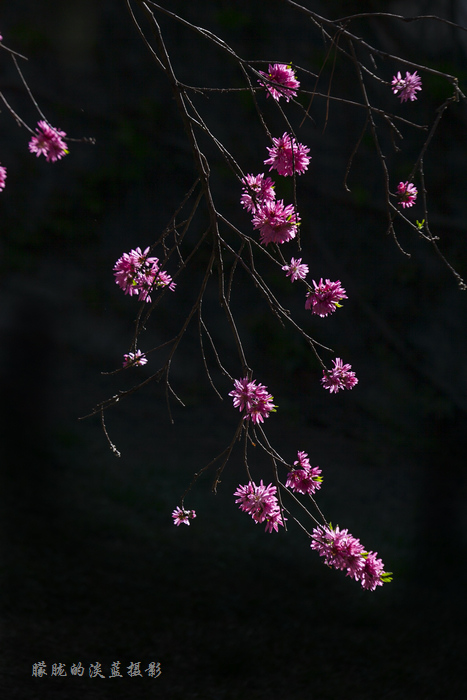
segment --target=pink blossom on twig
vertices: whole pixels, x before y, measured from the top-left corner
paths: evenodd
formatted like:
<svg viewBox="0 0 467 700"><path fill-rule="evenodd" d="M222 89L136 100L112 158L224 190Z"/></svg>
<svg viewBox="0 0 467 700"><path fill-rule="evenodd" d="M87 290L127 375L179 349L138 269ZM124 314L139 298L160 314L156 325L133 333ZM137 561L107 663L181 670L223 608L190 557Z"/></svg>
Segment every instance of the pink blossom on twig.
<svg viewBox="0 0 467 700"><path fill-rule="evenodd" d="M323 376L321 380L323 387L332 393L336 393L343 389L351 389L359 382L355 375L355 372L351 371L351 364L343 364L342 358L336 358L334 361L334 367L330 370L323 370Z"/></svg>
<svg viewBox="0 0 467 700"><path fill-rule="evenodd" d="M246 486L239 485L233 496L238 496L236 503L238 503L241 510L248 513L258 523L266 522L265 532L278 531L278 526L284 524L278 500L276 496L277 491L276 487L272 484L265 486L261 479L259 487L251 480Z"/></svg>
<svg viewBox="0 0 467 700"><path fill-rule="evenodd" d="M259 73L277 85L273 85L269 82L265 83L260 80L257 81L267 89L267 97L272 96L277 102L282 96L288 102L291 97L295 97L297 94L296 90L300 87L300 83L296 77L293 68L285 64L274 64L269 66L268 73L261 71Z"/></svg>
<svg viewBox="0 0 467 700"><path fill-rule="evenodd" d="M324 317L333 312L340 307L339 301L348 298L344 289L341 285L340 281L332 282L327 278L324 283L322 277L318 285L313 279L314 290L308 292L305 304L305 308L313 312L311 313Z"/></svg>
<svg viewBox="0 0 467 700"><path fill-rule="evenodd" d="M308 155L310 149L302 144L296 142L294 138L285 132L282 137L277 138L273 138L273 147L267 147L269 154L269 158L264 161L264 165L270 165L270 170L276 169L281 176L291 176L295 173L300 175L308 169L310 158Z"/></svg>
<svg viewBox="0 0 467 700"><path fill-rule="evenodd" d="M142 301L151 302L151 298L150 294L154 289L168 287L173 292L176 286L170 275L160 269L158 258L153 257L149 257L150 247L146 248L143 253L139 247L127 253L124 253L114 265L115 282L123 289L125 293L131 296L138 295Z"/></svg>
<svg viewBox="0 0 467 700"><path fill-rule="evenodd" d="M398 194L400 203L403 208L409 208L413 206L415 202L417 197L418 191L415 186L411 183L407 182L400 182L397 188L397 194Z"/></svg>
<svg viewBox="0 0 467 700"><path fill-rule="evenodd" d="M330 526L319 526L313 530L311 548L318 552L325 560L325 564L339 570L345 570L347 575L360 582L364 589L373 590L391 580L388 573L384 572L382 560L377 558L377 554L372 552L366 552L358 539L349 533L347 529L341 530L337 525L334 529Z"/></svg>
<svg viewBox="0 0 467 700"><path fill-rule="evenodd" d="M253 213L267 201L275 201L274 181L269 177L264 178L264 173L256 175L247 175L242 179L243 187L243 193L240 200L243 207L248 211Z"/></svg>
<svg viewBox="0 0 467 700"><path fill-rule="evenodd" d="M60 159L64 156L68 154L67 144L64 140L66 133L58 129L52 128L46 121L40 120L36 129L37 136L33 136L29 143L29 152L36 153L36 157L43 154L48 162L54 162Z"/></svg>
<svg viewBox="0 0 467 700"><path fill-rule="evenodd" d="M360 572L360 580L363 588L369 590L375 590L377 586L383 585L382 575L384 574L384 565L381 559L377 558L377 553L369 552L365 557L365 563L363 568Z"/></svg>
<svg viewBox="0 0 467 700"><path fill-rule="evenodd" d="M136 353L130 352L124 355L123 367L126 368L133 366L142 366L146 364L147 360L146 355L139 350L137 350Z"/></svg>
<svg viewBox="0 0 467 700"><path fill-rule="evenodd" d="M239 380L234 380L235 389L228 394L233 397L233 406L244 412L244 420L251 419L254 424L262 422L268 417L270 412L275 412L276 406L272 403L273 397L264 385L251 381L246 377Z"/></svg>
<svg viewBox="0 0 467 700"><path fill-rule="evenodd" d="M321 470L317 467L311 467L307 453L299 451L297 455L299 459L293 464L298 467L289 472L286 483L286 487L290 487L292 491L303 494L313 494L321 488L322 477L320 476Z"/></svg>
<svg viewBox="0 0 467 700"><path fill-rule="evenodd" d="M177 507L172 514L172 518L174 519L174 523L177 527L181 524L190 525L190 520L196 518L196 514L194 510L187 510Z"/></svg>
<svg viewBox="0 0 467 700"><path fill-rule="evenodd" d="M292 240L296 235L300 219L299 215L295 211L293 205L284 206L283 200L277 200L272 202L266 200L261 207L256 210L252 220L254 229L260 229L260 240L262 244L276 243L280 244Z"/></svg>
<svg viewBox="0 0 467 700"><path fill-rule="evenodd" d="M304 280L309 271L308 264L302 264L302 259L297 259L291 258L290 264L283 266L282 270L286 272L286 276L290 276L291 282L293 282L298 279Z"/></svg>
<svg viewBox="0 0 467 700"><path fill-rule="evenodd" d="M421 80L420 76L418 76L416 71L412 74L407 71L404 79L399 71L395 77L393 77L392 86L393 93L400 98L401 103L407 101L409 98L412 102L418 98L416 92L422 90Z"/></svg>

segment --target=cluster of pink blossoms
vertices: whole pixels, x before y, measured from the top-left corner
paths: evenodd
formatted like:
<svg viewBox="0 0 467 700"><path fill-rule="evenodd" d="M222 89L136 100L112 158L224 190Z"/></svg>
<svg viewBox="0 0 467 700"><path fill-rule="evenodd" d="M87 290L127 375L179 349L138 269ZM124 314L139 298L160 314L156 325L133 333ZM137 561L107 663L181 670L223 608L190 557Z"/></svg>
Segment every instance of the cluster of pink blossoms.
<svg viewBox="0 0 467 700"><path fill-rule="evenodd" d="M416 71L412 74L407 71L404 79L399 71L393 78L392 83L392 90L395 95L400 98L401 103L409 100L413 101L417 99L417 91L422 90L421 82L421 78L418 76Z"/></svg>
<svg viewBox="0 0 467 700"><path fill-rule="evenodd" d="M181 524L190 525L190 520L196 518L196 512L193 510L186 510L178 507L172 512L172 517L176 526L178 526Z"/></svg>
<svg viewBox="0 0 467 700"><path fill-rule="evenodd" d="M332 393L336 393L343 389L351 389L359 382L355 375L355 372L351 371L351 364L343 364L342 358L336 358L334 361L334 366L332 370L323 370L323 376L321 380L323 387Z"/></svg>
<svg viewBox="0 0 467 700"><path fill-rule="evenodd" d="M151 300L150 294L154 289L168 286L171 291L174 291L176 286L170 275L160 269L159 264L159 259L155 257L149 257L150 247L146 248L143 253L139 247L138 248L122 255L114 266L115 282L124 290L125 294L134 295L139 295L140 299L149 303Z"/></svg>
<svg viewBox="0 0 467 700"><path fill-rule="evenodd" d="M415 186L411 183L407 182L400 182L397 188L397 192L401 206L404 208L408 207L409 208L413 206L415 202L417 197L418 191Z"/></svg>
<svg viewBox="0 0 467 700"><path fill-rule="evenodd" d="M139 350L134 353L130 352L124 355L123 367L126 368L133 366L142 366L146 364L147 360L146 355Z"/></svg>
<svg viewBox="0 0 467 700"><path fill-rule="evenodd" d="M272 96L277 102L282 96L288 102L291 97L295 97L297 94L296 90L301 86L296 77L292 67L284 64L269 65L268 73L261 71L258 72L265 77L271 82L265 83L260 80L257 81L267 89L267 97ZM271 83L277 84L277 87Z"/></svg>
<svg viewBox="0 0 467 700"><path fill-rule="evenodd" d="M275 200L274 183L271 178L265 177L262 173L257 175L247 175L243 180L243 193L240 200L243 207L253 214L252 221L254 228L260 230L260 239L262 244L276 243L281 244L292 240L295 236L300 222L300 218L293 205L284 205L283 200Z"/></svg>
<svg viewBox="0 0 467 700"><path fill-rule="evenodd" d="M246 175L243 179L243 192L240 200L243 207L253 215L252 219L253 227L260 231L260 241L264 245L271 243L282 244L295 238L300 221L300 217L293 205L284 205L283 200L276 200L273 180L262 173L256 175ZM271 165L270 170L274 168L283 176L290 176L295 173L302 174L308 167L310 160L308 154L309 148L297 143L293 137L285 133L281 138L273 138L273 146L268 148L270 157L263 162L267 165Z"/></svg>
<svg viewBox="0 0 467 700"><path fill-rule="evenodd" d="M7 168L3 166L0 166L0 191L4 189L7 175Z"/></svg>
<svg viewBox="0 0 467 700"><path fill-rule="evenodd" d="M286 487L290 487L292 491L299 493L312 495L321 488L322 479L320 467L311 467L307 453L299 451L297 452L298 460L293 463L297 468L289 472L286 483Z"/></svg>
<svg viewBox="0 0 467 700"><path fill-rule="evenodd" d="M241 199L242 206L253 214L252 221L254 228L260 230L260 240L262 244L276 243L282 244L295 238L300 219L292 204L285 207L283 201L275 199L274 182L262 173L257 175L247 175L243 180L243 192ZM234 396L234 405L245 412L244 418L250 418L255 422L262 422L274 408L271 397L267 392L267 388L245 379L235 381L235 390L228 395ZM282 175L291 175L294 171L302 172L308 167L309 159L307 155L309 149L297 143L285 133L281 139L273 139L275 146L269 149L270 157L264 164L271 163ZM325 318L341 306L340 301L347 298L346 292L339 280L333 282L327 278L324 283L322 277L319 283L313 280L314 289L307 292L305 308L315 314ZM337 358L334 369L325 372L321 381L324 387L334 393L344 388L351 389L358 381L350 365L343 365L341 359ZM290 264L286 264L282 268L294 283L298 278L304 280L309 271L308 265L302 263L302 259L291 258Z"/></svg>
<svg viewBox="0 0 467 700"><path fill-rule="evenodd" d="M310 160L308 156L309 148L296 142L294 138L285 132L282 137L277 138L273 138L273 147L267 147L270 157L264 161L264 165L271 165L270 170L276 169L279 174L283 176L292 176L294 173L301 174L307 170Z"/></svg>
<svg viewBox="0 0 467 700"><path fill-rule="evenodd" d="M254 424L264 422L264 418L268 417L270 412L275 412L276 406L272 403L273 397L264 385L251 381L246 377L239 380L234 380L235 389L228 395L233 397L233 406L244 412L244 420L251 419Z"/></svg>
<svg viewBox="0 0 467 700"><path fill-rule="evenodd" d="M384 571L383 563L375 552L367 552L358 539L354 537L346 530L341 530L338 526L334 528L330 525L321 525L313 529L311 547L325 558L325 564L339 570L345 570L347 575L360 582L364 589L373 591L379 586L392 580L390 573ZM259 487L251 479L247 485L239 485L234 494L241 510L250 514L256 523L266 522L265 532L278 531L280 525L284 526L286 519L281 511L277 495L277 488L272 484L265 486L261 479ZM307 453L298 451L298 459L293 465L298 467L288 474L286 487L297 493L313 495L321 486L321 470L317 467L311 467Z"/></svg>
<svg viewBox="0 0 467 700"><path fill-rule="evenodd" d="M340 530L338 526L334 529L330 526L324 527L320 526L313 530L311 548L318 551L319 555L324 557L327 565L339 570L346 570L346 575L351 577L360 582L364 589L373 590L391 580L389 573L384 572L382 559L377 558L377 553L365 551L359 540L351 535L347 530Z"/></svg>
<svg viewBox="0 0 467 700"><path fill-rule="evenodd" d="M313 279L314 290L308 292L305 304L305 308L315 314L324 317L333 312L340 307L339 301L348 298L343 287L341 285L340 281L332 282L327 278L324 283L322 277L318 285Z"/></svg>
<svg viewBox="0 0 467 700"><path fill-rule="evenodd" d="M239 496L235 502L240 504L239 506L242 511L249 513L256 523L266 522L265 531L271 533L274 529L277 533L279 525L285 526L276 494L277 490L275 485L270 484L266 487L261 479L259 487L252 481L243 486L239 485L233 496Z"/></svg>
<svg viewBox="0 0 467 700"><path fill-rule="evenodd" d="M36 128L37 136L33 136L29 144L29 151L39 157L42 153L48 162L54 162L60 159L64 156L68 154L67 144L64 140L66 133L58 129L54 129L43 120L38 122L38 127Z"/></svg>

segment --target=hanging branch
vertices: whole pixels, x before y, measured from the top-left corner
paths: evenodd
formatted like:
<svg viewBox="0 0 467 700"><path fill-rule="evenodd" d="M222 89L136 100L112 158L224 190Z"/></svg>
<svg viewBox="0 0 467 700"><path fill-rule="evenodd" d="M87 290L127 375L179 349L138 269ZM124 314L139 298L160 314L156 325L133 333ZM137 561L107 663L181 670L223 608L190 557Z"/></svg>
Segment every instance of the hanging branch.
<svg viewBox="0 0 467 700"><path fill-rule="evenodd" d="M138 384L99 403L90 415L99 414L111 450L116 451L105 426L103 412L155 380L163 382L171 422L170 397L184 404L170 383L170 368L192 318L197 318L197 333L206 380L219 399L225 398L224 377L234 384L229 394L242 416L229 445L208 464L196 472L173 515L176 524L189 524L196 512L185 509L185 500L200 475L219 462L211 489L216 492L222 475L239 442L248 483L235 491L239 506L270 532L287 528L287 516L297 523L328 565L344 570L370 591L391 579L375 553L366 551L357 539L327 521L314 498L322 483L321 470L310 465L307 453L299 451L292 465L278 453L265 432L264 422L277 408L267 387L253 379L254 369L247 359L233 298L234 280L247 278L281 328L290 327L309 346L315 367L322 371L321 386L332 394L351 389L359 382L350 366L337 356L329 369L317 350L335 352L311 336L285 305L274 286L274 274L286 274L305 294L305 310L324 318L340 308L347 295L339 280L307 283L308 266L300 259L286 257L287 243L293 240L301 254L298 177L308 169L310 148L298 141L297 130L316 123L315 103L324 104L323 139L330 117L330 103L335 102L349 110L364 110L364 124L351 148L343 179L343 190L349 192L348 179L365 134L370 133L381 172L381 185L388 230L402 254L409 256L400 244L395 228L396 219L429 243L465 289L463 279L441 253L429 226L424 160L445 111L463 96L455 76L385 52L349 30L355 19L390 19L407 22L436 19L429 16L406 18L389 13L360 13L332 21L291 0L284 0L284 5L307 16L311 29L320 31L326 48L325 57L319 68L246 59L213 32L194 24L152 0L125 0L129 15L157 68L165 75L192 154L195 182L152 247L124 254L114 267L117 283L130 296L139 295L140 301L130 352L132 365L145 364L147 358L138 348L153 312L194 261L203 261L202 281L178 332L151 351L167 350L162 367ZM268 143L269 158L262 161L282 177L291 177L292 205L278 199L273 180L264 174L246 175L252 167L243 163L220 141L206 114L202 97L213 91L222 96L241 91L249 95ZM242 87L188 85L177 76L158 20L161 15L215 48L221 56L236 66L246 86ZM407 73L405 79L398 73L391 84L380 75L374 56L443 79L454 89L426 125L396 114L372 94L383 87L390 96L413 101L422 88L420 75ZM240 204L251 214L253 233L244 230L220 211L210 186L214 167L200 145L206 139L213 145L242 191ZM406 128L426 136L405 183L400 183L396 193L391 192L391 170L384 138L388 138L395 152L400 151ZM210 322L203 304L209 285L216 285L218 303L226 318L236 359L225 360L215 324ZM248 452L257 448L271 461L272 482L268 485L254 483ZM342 97L337 92L338 56L354 68L356 98ZM425 225L413 224L407 211L418 194L412 181L416 175L421 179ZM264 93L278 113L284 134L275 138L261 101ZM301 118L298 128L284 103L290 103ZM301 500L305 496L318 514L317 518ZM304 517L312 520L312 532L300 520ZM151 255L162 249L162 262ZM188 232L194 230L196 241L189 241ZM311 83L302 86L297 76ZM213 363L205 350L211 347ZM286 480L278 473L286 468ZM221 374L218 382L213 369Z"/></svg>

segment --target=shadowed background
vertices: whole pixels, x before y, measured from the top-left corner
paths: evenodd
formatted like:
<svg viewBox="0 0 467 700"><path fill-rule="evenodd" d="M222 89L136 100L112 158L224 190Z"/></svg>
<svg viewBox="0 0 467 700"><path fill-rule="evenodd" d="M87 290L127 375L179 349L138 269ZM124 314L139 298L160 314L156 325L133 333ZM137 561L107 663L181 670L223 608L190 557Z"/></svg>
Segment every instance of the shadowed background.
<svg viewBox="0 0 467 700"><path fill-rule="evenodd" d="M8 167L7 187L1 194L1 267L0 350L2 393L2 654L0 684L7 698L186 698L391 699L464 697L465 608L466 296L427 245L399 226L401 243L413 257L404 257L386 234L379 166L365 138L349 179L350 195L341 186L347 162L365 117L332 103L325 131L325 103L313 102L314 121L298 132L313 156L309 171L297 182L304 260L310 264L310 278L340 279L350 299L329 319L309 319L301 294L278 274L273 284L311 334L353 365L360 382L352 392L330 396L319 387L321 371L305 346L277 324L246 279L240 277L232 296L255 377L269 387L280 410L266 422L278 450L291 462L298 450L306 450L325 476L319 502L327 518L354 533L369 550L378 550L395 581L372 593L324 566L297 527L268 536L235 506L232 491L246 480L239 452L231 459L216 497L210 491L212 472L202 477L187 503L199 515L190 528L174 528L170 515L193 474L229 444L239 413L214 395L204 373L196 330L188 331L173 366L173 385L187 407L172 406L176 425L170 425L162 387L154 383L106 414L107 429L123 456L112 455L97 419L77 421L99 401L150 373L149 366L110 378L100 373L118 367L130 344L137 301L123 295L113 281L112 266L124 251L153 243L193 182L192 158L168 85L142 44L123 2L16 2L2 9L4 43L30 58L21 68L48 120L74 137L95 136L96 146L70 143L70 155L53 165L26 153L29 136L2 107L0 162ZM326 54L317 31L281 2L216 2L197 7L171 1L167 6L226 39L245 58L297 63L317 72ZM446 112L425 163L433 227L449 260L465 276L467 269L464 186L466 109L462 103ZM389 21L355 24L355 31L388 50L459 76L464 92L466 56L464 36L442 25L402 25ZM267 144L246 96L195 96L212 129L247 172L261 172ZM234 63L163 17L160 22L178 76L191 85L243 85ZM202 267L195 267L153 315L145 342L151 348L177 331ZM212 186L220 209L247 232L250 218L239 208L239 185L214 152ZM414 105L393 104L396 112L422 121L449 94L441 82L422 75L424 90ZM38 118L11 64L2 57L1 89L31 127ZM395 185L406 178L422 142L420 134L406 129L400 155L387 148ZM206 298L206 314L234 376L241 376L212 287ZM441 3L366 2L364 10L441 13ZM332 84L335 94L350 95L353 72L338 58ZM125 668L132 662L161 662L160 678L128 678ZM105 675L119 659L124 679L89 679L88 665L100 661ZM464 2L442 4L443 16L463 22ZM260 102L278 136L285 129L270 102ZM360 2L332 3L334 17L362 9ZM31 678L32 663L46 661L48 678ZM66 663L68 677L50 678L51 664ZM252 451L252 467L266 477L264 457ZM80 661L87 668L83 678L70 676L69 666ZM402 67L379 64L386 80ZM373 97L385 100L388 87L375 85ZM289 183L280 183L282 197L290 199ZM216 375L224 396L232 388ZM306 3L319 12L330 3Z"/></svg>

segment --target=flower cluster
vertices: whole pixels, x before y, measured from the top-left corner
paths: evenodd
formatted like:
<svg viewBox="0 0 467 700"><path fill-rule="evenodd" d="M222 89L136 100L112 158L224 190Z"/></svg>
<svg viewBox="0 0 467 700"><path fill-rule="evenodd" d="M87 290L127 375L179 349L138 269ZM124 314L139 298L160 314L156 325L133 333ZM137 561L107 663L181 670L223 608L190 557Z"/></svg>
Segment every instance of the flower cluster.
<svg viewBox="0 0 467 700"><path fill-rule="evenodd" d="M256 175L246 175L242 181L244 185L243 189L244 191L240 200L243 207L252 213L261 208L266 201L272 202L275 200L274 183L270 177L265 178L263 173Z"/></svg>
<svg viewBox="0 0 467 700"><path fill-rule="evenodd" d="M351 371L351 364L343 364L342 358L335 358L333 370L323 370L323 376L321 380L323 387L332 393L336 393L342 389L351 389L359 382L355 375L355 372Z"/></svg>
<svg viewBox="0 0 467 700"><path fill-rule="evenodd" d="M150 247L146 248L143 253L139 247L127 253L124 253L114 266L115 282L124 290L125 294L134 295L139 295L140 299L147 302L151 302L150 292L157 288L168 287L173 292L176 286L170 275L160 269L158 257L149 257Z"/></svg>
<svg viewBox="0 0 467 700"><path fill-rule="evenodd" d="M314 290L308 292L305 305L305 308L312 311L312 313L324 317L333 312L340 307L339 301L347 298L345 290L341 285L340 281L332 282L327 278L324 283L322 277L318 285L313 279Z"/></svg>
<svg viewBox="0 0 467 700"><path fill-rule="evenodd" d="M290 487L292 491L299 493L312 495L321 488L322 477L320 476L321 470L317 467L311 467L307 453L299 451L297 454L298 460L293 463L297 468L289 472L286 483L286 487Z"/></svg>
<svg viewBox="0 0 467 700"><path fill-rule="evenodd" d="M272 82L265 83L260 80L258 82L266 88L267 92L267 97L272 96L277 102L282 96L288 102L291 97L295 97L297 94L296 90L299 88L300 84L296 77L292 67L284 64L269 65L268 73L261 71L258 72ZM270 84L274 83L277 85Z"/></svg>
<svg viewBox="0 0 467 700"><path fill-rule="evenodd" d="M172 517L176 526L178 526L182 523L189 526L190 524L190 520L196 518L196 512L193 510L186 510L178 507L172 512Z"/></svg>
<svg viewBox="0 0 467 700"><path fill-rule="evenodd" d="M304 280L309 271L308 264L302 264L302 259L297 259L291 258L290 264L283 266L282 270L286 272L286 276L290 276L291 282L293 282L297 279L301 279Z"/></svg>
<svg viewBox="0 0 467 700"><path fill-rule="evenodd" d="M266 522L265 531L271 533L274 529L277 533L279 525L285 526L276 494L277 490L275 485L270 484L266 487L261 479L259 487L252 481L243 486L239 485L233 496L239 496L235 502L240 504L239 506L241 510L250 514L256 523Z"/></svg>
<svg viewBox="0 0 467 700"><path fill-rule="evenodd" d="M416 71L412 74L406 71L406 77L402 78L400 71L393 77L392 84L392 90L395 95L400 98L401 103L407 101L409 98L412 102L418 98L416 92L422 90L421 80Z"/></svg>
<svg viewBox="0 0 467 700"><path fill-rule="evenodd" d="M38 122L38 127L36 128L37 136L33 136L29 143L29 151L36 154L37 158L41 154L45 156L47 162L54 162L60 159L64 156L68 154L67 143L63 140L67 133L58 129L54 129L43 120Z"/></svg>
<svg viewBox="0 0 467 700"><path fill-rule="evenodd" d="M274 412L276 407L272 402L274 397L269 394L267 388L263 385L250 380L246 377L239 380L234 380L235 389L228 394L233 397L233 406L244 412L243 419L251 419L253 423L264 422L264 418L268 417L270 412Z"/></svg>
<svg viewBox="0 0 467 700"><path fill-rule="evenodd" d="M334 529L330 525L325 527L319 526L313 530L311 548L318 551L319 555L325 558L325 564L339 570L346 570L346 575L351 577L360 582L364 589L373 590L391 580L389 573L384 572L382 559L377 558L377 553L365 551L359 540L351 535L347 529L341 531L338 526Z"/></svg>
<svg viewBox="0 0 467 700"><path fill-rule="evenodd" d="M409 208L413 206L415 202L417 197L418 191L415 186L411 183L407 182L400 182L397 188L397 192L401 206L404 208L408 207Z"/></svg>
<svg viewBox="0 0 467 700"><path fill-rule="evenodd" d="M325 560L325 564L336 569L346 571L346 575L360 582L364 589L373 591L379 586L392 580L390 573L384 571L383 564L376 552L367 552L358 540L347 531L327 524L313 528L311 548L317 551ZM266 532L278 531L280 525L285 526L285 519L277 497L277 488L273 484L265 485L261 479L259 486L250 480L247 485L240 485L233 494L240 509L250 515L256 523L266 522ZM322 480L320 467L311 467L307 453L298 451L293 470L288 474L286 487L297 493L313 495L321 486Z"/></svg>
<svg viewBox="0 0 467 700"><path fill-rule="evenodd" d="M4 189L5 185L5 181L7 176L7 168L3 166L0 166L0 191Z"/></svg>
<svg viewBox="0 0 467 700"><path fill-rule="evenodd" d="M299 216L292 204L284 206L283 200L278 200L274 201L265 201L261 208L257 209L253 217L252 221L254 229L259 229L260 233L260 240L262 244L276 243L280 244L292 240L296 235L300 220Z"/></svg>
<svg viewBox="0 0 467 700"><path fill-rule="evenodd" d="M292 176L294 173L301 174L307 170L310 160L308 154L310 149L302 144L297 143L293 137L286 133L281 137L277 138L273 138L273 147L267 147L269 154L269 158L264 161L264 165L270 165L270 170L276 169L281 176Z"/></svg>
<svg viewBox="0 0 467 700"><path fill-rule="evenodd" d="M240 201L243 207L253 214L252 221L254 228L260 230L260 241L264 245L271 243L282 244L295 238L300 221L300 216L293 205L284 205L283 200L276 200L273 180L262 173L257 175L247 175L242 179L243 191ZM282 137L273 139L273 147L268 147L269 157L264 162L277 170L280 175L289 176L295 173L302 174L308 167L310 160L308 147L297 143L293 137L284 132Z"/></svg>
<svg viewBox="0 0 467 700"><path fill-rule="evenodd" d="M142 366L146 364L147 360L146 355L139 350L134 353L130 352L124 355L123 367L126 368L133 366Z"/></svg>

